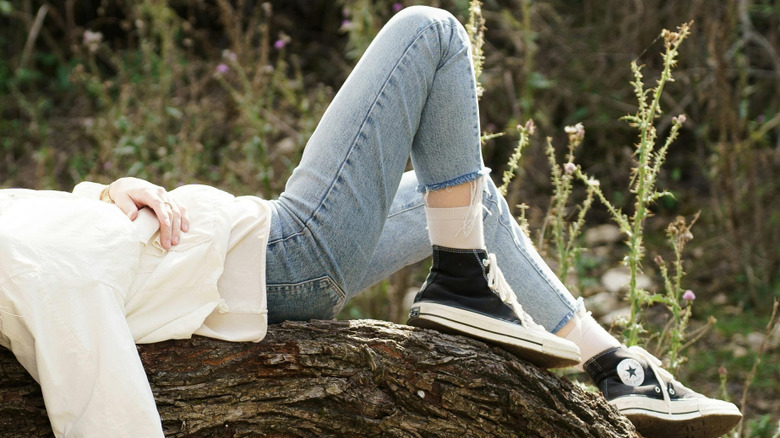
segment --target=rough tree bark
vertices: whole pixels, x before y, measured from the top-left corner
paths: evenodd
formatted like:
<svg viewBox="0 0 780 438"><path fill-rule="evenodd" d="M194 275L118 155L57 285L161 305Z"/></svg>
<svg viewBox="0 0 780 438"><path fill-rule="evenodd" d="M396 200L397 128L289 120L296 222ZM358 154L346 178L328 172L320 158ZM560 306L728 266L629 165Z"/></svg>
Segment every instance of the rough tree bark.
<svg viewBox="0 0 780 438"><path fill-rule="evenodd" d="M257 344L223 342L202 338L139 346L139 351L156 398L167 437L334 436L436 437L441 436L637 437L632 425L595 394L589 393L565 379L530 365L503 350L466 338L376 320L290 322L270 327L266 340ZM39 388L6 349L0 352L0 437L51 436Z"/></svg>

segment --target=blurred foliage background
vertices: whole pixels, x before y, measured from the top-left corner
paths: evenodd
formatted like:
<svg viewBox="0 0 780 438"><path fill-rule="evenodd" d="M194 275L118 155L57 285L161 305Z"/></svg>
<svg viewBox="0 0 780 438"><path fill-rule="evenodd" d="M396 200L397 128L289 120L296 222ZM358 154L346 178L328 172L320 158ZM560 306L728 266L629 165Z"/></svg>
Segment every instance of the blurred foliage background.
<svg viewBox="0 0 780 438"><path fill-rule="evenodd" d="M720 320L713 331L689 349L683 376L709 395L717 395L721 377L726 394L738 399L747 378L753 379L745 434L772 437L780 419L780 345L772 342L755 378L748 375L757 352L736 356L735 349L749 347L748 335L764 331L773 297L780 296L780 64L780 0L686 1L638 0L634 1L484 0L481 8L487 27L480 117L484 131L506 133L484 143L484 157L499 176L517 141L517 126L533 118L538 131L507 194L511 205L528 204L526 214L532 229L543 228L550 197L549 165L543 147L545 136L564 146L564 126L582 122L588 130L576 160L590 174L596 175L611 199L624 209L636 131L619 118L635 112L629 63L637 59L648 78L656 77L661 65L659 31L693 20L692 36L684 43L674 82L665 91L659 131L669 130L674 115L688 115L679 139L672 147L658 184L676 195L658 202L647 225L648 246L664 240L664 228L675 216L701 214L685 259L690 285L698 296L692 324L714 315ZM106 182L129 174L169 187L194 182L208 183L235 193L277 196L328 103L378 29L400 8L420 3L445 8L466 22L469 1L276 0L264 3L246 0L0 0L0 186L67 190L83 179ZM402 295L424 275L424 266L397 275L357 300L342 316L403 320ZM591 280L619 262L619 255L584 253L579 259L573 291L587 295L596 287ZM589 227L609 222L609 214L596 206L587 214ZM647 255L668 255L668 250L651 249Z"/></svg>

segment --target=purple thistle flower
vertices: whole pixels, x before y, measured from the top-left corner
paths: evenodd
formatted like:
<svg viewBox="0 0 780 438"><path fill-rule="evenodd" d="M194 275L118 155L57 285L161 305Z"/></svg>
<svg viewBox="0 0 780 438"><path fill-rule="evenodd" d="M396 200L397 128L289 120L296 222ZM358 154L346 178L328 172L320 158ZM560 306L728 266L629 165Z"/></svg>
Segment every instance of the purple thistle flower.
<svg viewBox="0 0 780 438"><path fill-rule="evenodd" d="M392 5L392 8L394 12L399 12L402 8L403 10L403 6L401 3L397 2Z"/></svg>
<svg viewBox="0 0 780 438"><path fill-rule="evenodd" d="M686 290L682 296L683 300L690 302L696 299L696 297L693 291L691 290Z"/></svg>
<svg viewBox="0 0 780 438"><path fill-rule="evenodd" d="M286 46L286 42L282 39L277 39L274 44L274 48L277 50L280 50Z"/></svg>
<svg viewBox="0 0 780 438"><path fill-rule="evenodd" d="M525 126L525 130L529 133L528 134L532 136L535 135L536 129L535 122L532 120L534 119L530 119L526 122Z"/></svg>
<svg viewBox="0 0 780 438"><path fill-rule="evenodd" d="M224 63L220 63L216 68L216 72L219 74L224 74L228 72L229 71L229 67L225 64Z"/></svg>

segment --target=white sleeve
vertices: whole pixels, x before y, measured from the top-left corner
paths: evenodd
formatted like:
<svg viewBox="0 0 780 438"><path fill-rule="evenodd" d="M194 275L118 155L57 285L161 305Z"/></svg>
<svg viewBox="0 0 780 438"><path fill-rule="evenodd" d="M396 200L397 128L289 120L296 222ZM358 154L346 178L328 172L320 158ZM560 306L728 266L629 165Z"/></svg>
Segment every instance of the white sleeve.
<svg viewBox="0 0 780 438"><path fill-rule="evenodd" d="M85 181L78 184L73 188L72 193L80 197L91 199L99 200L102 190L107 186L105 185L87 181Z"/></svg>

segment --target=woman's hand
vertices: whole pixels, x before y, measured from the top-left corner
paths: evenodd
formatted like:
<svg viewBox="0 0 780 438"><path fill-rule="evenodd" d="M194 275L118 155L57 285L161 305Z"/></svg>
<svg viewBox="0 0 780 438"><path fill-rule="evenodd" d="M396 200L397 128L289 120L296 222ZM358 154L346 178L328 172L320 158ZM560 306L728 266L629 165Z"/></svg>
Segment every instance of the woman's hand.
<svg viewBox="0 0 780 438"><path fill-rule="evenodd" d="M182 232L187 232L189 228L189 219L186 209L175 201L164 188L141 179L130 177L123 177L110 184L108 194L115 203L131 220L136 220L139 208L148 207L154 211L160 223L160 242L166 250L179 243Z"/></svg>

